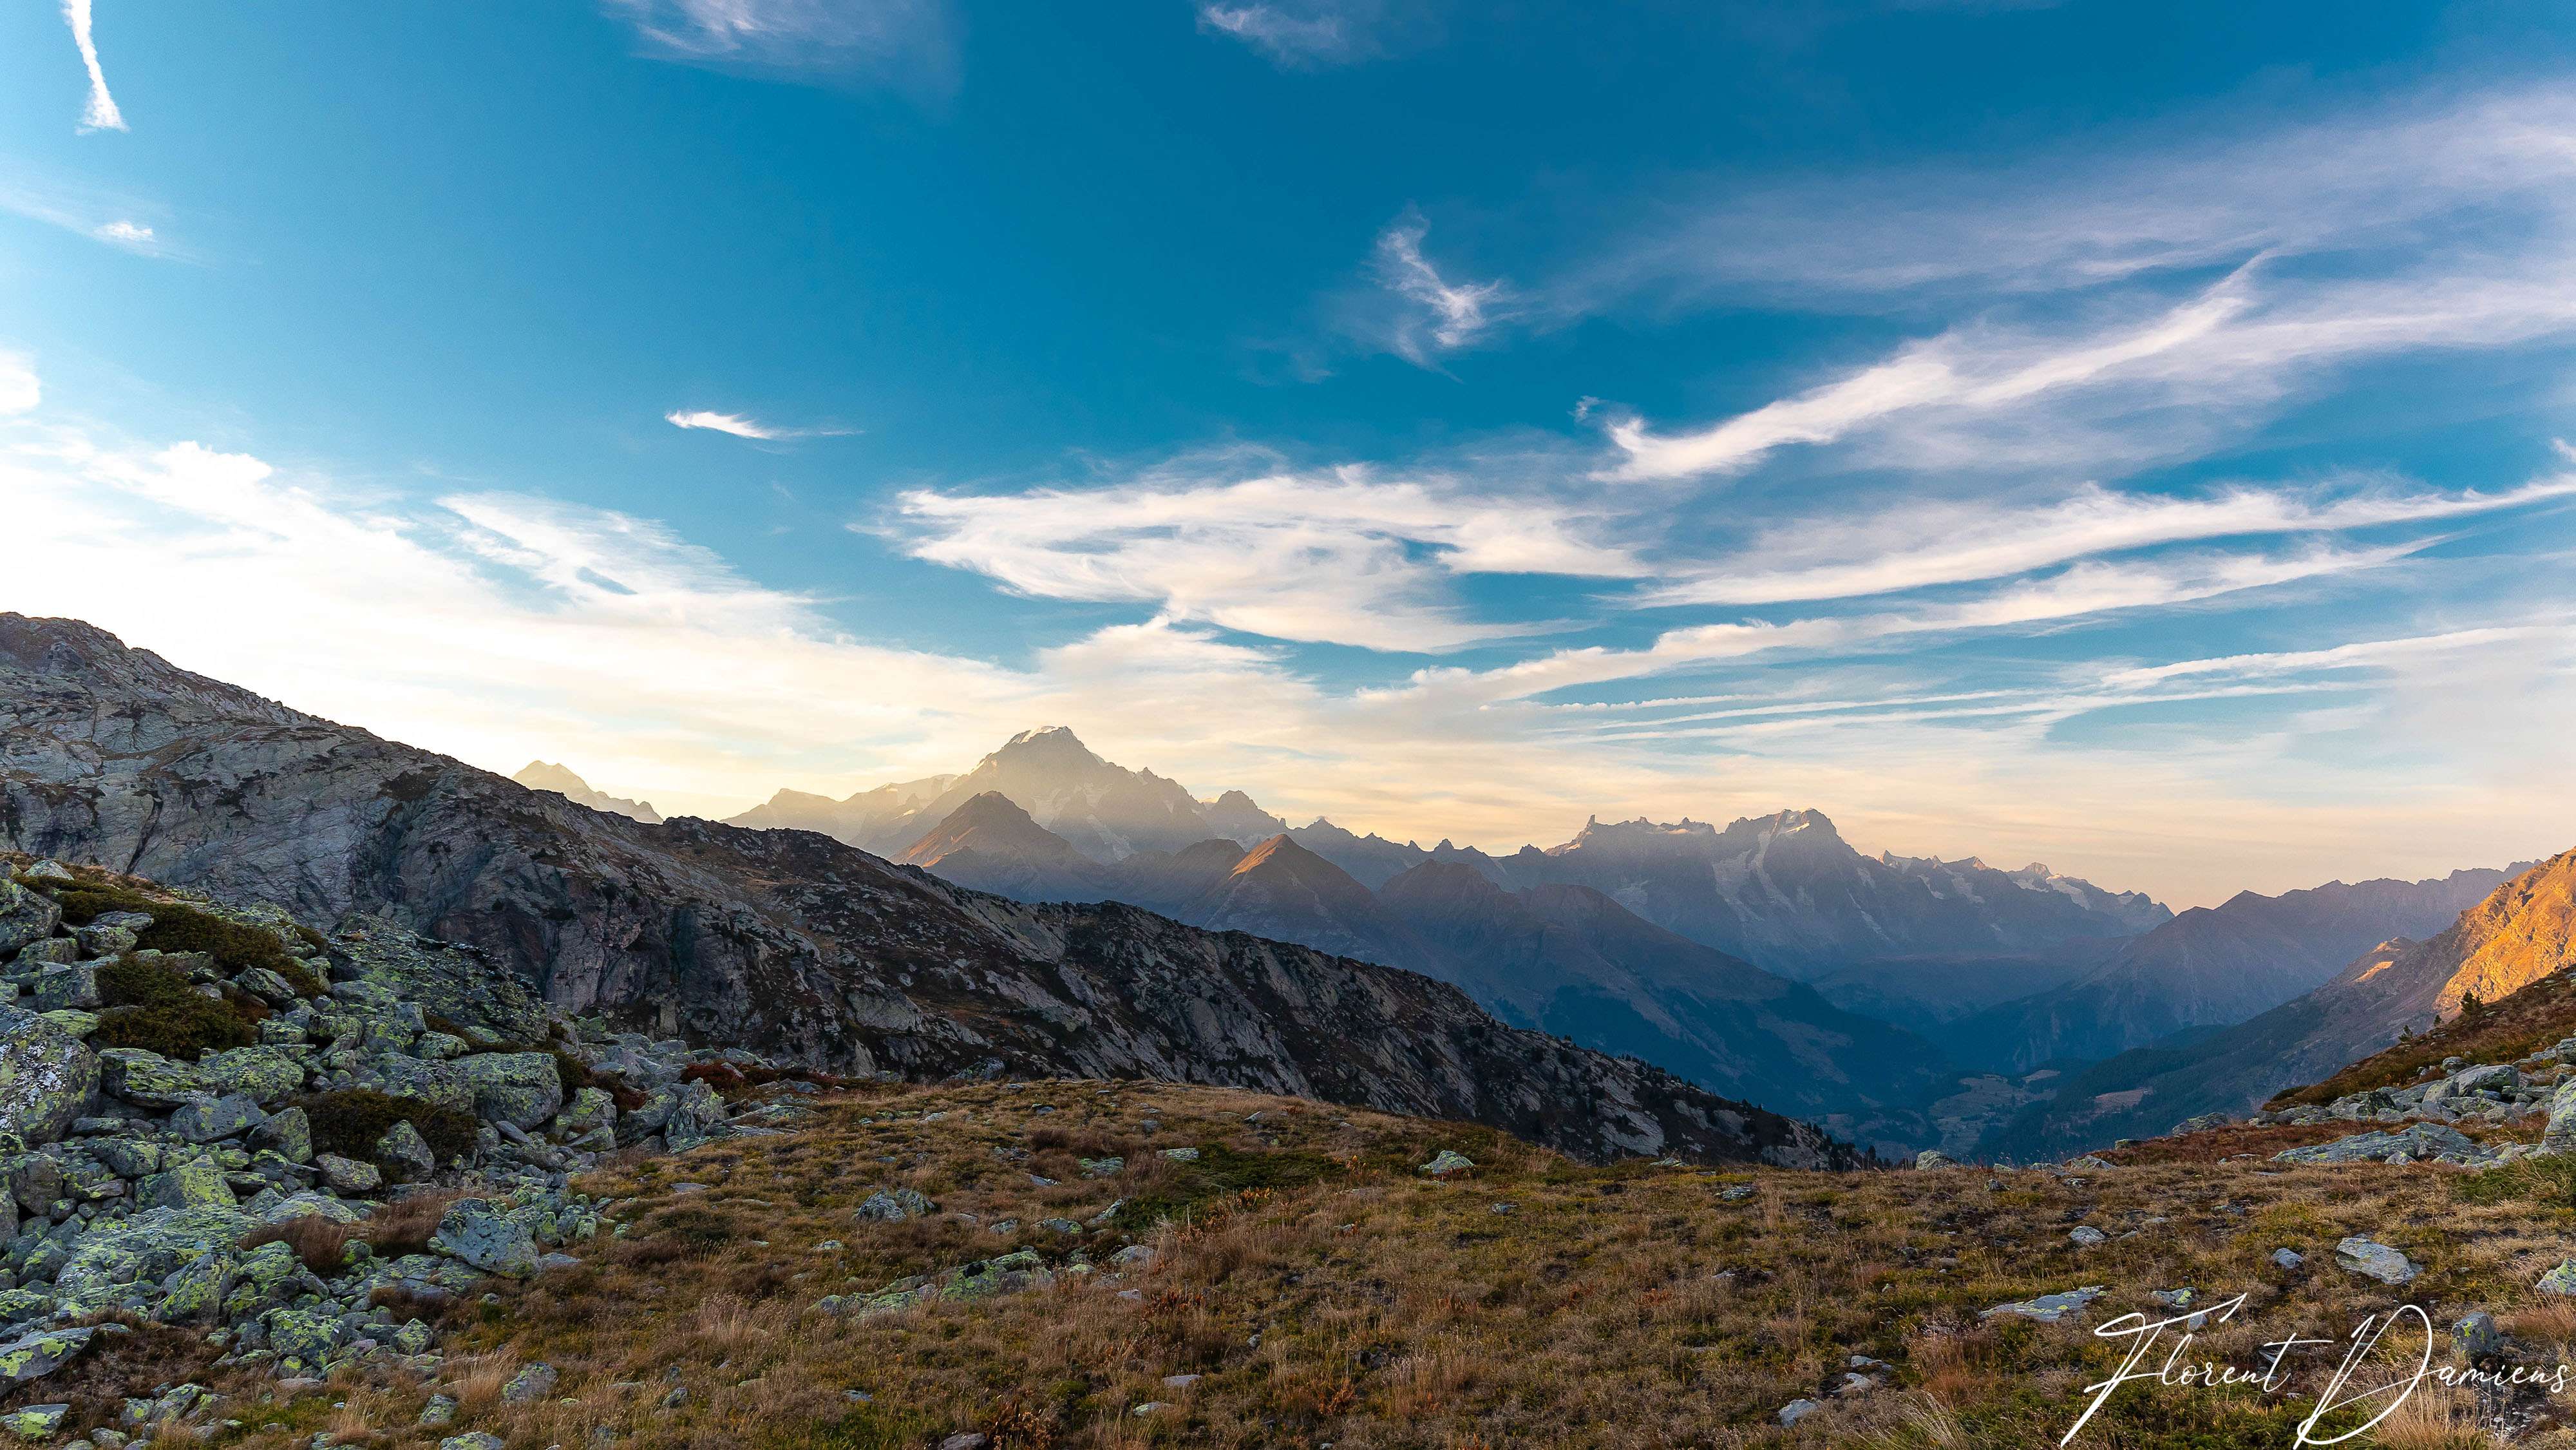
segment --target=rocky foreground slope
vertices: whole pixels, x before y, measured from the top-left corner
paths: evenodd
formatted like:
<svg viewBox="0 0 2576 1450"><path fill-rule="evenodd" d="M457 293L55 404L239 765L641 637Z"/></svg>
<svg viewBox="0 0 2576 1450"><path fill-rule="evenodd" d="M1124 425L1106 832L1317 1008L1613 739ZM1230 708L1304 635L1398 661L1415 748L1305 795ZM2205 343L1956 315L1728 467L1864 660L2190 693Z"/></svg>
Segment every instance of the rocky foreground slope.
<svg viewBox="0 0 2576 1450"><path fill-rule="evenodd" d="M435 1374L443 1356L431 1321L477 1283L572 1265L600 1225L596 1204L567 1183L611 1152L682 1149L793 1117L799 1108L724 1104L704 1074L776 1076L750 1053L698 1065L685 1047L568 1020L482 956L361 916L327 936L271 907L230 908L135 881L19 857L0 861L0 1396L13 1403L9 1427L41 1439L70 1408L47 1394L89 1357L116 1358L111 1341L188 1333L200 1367L310 1380L359 1364ZM118 1433L155 1434L166 1420L205 1420L218 1406L201 1384L125 1386Z"/></svg>
<svg viewBox="0 0 2576 1450"><path fill-rule="evenodd" d="M330 924L361 912L476 949L529 979L555 1008L702 1045L744 1044L843 1073L1132 1076L1222 1083L1432 1117L1477 1120L1590 1159L1635 1153L1825 1165L1849 1154L1819 1130L1697 1089L1663 1071L1497 1024L1452 985L1237 933L1207 933L1122 905L1026 905L958 888L808 832L745 830L688 818L651 825L582 808L452 760L320 719L185 671L78 622L0 615L0 844L201 889L224 901L274 901L301 919Z"/></svg>

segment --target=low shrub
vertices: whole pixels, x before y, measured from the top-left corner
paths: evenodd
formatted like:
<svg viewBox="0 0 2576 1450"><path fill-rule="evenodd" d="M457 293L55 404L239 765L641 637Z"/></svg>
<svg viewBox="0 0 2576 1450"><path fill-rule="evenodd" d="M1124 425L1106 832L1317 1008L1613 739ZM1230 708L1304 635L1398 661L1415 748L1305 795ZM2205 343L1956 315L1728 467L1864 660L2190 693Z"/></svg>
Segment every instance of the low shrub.
<svg viewBox="0 0 2576 1450"><path fill-rule="evenodd" d="M347 1244L358 1237L358 1225L337 1223L318 1216L305 1216L259 1226L241 1238L235 1246L247 1252L271 1242L285 1242L307 1270L326 1277L338 1275L344 1264Z"/></svg>
<svg viewBox="0 0 2576 1450"><path fill-rule="evenodd" d="M102 1014L91 1039L98 1047L142 1049L182 1061L194 1061L201 1052L251 1046L257 1039L252 1024L226 1002L187 994L168 1002L113 1007Z"/></svg>
<svg viewBox="0 0 2576 1450"><path fill-rule="evenodd" d="M597 1080L588 1066L562 1047L554 1046L549 1049L554 1061L560 1086L567 1097L582 1088L597 1085Z"/></svg>
<svg viewBox="0 0 2576 1450"><path fill-rule="evenodd" d="M477 1121L467 1113L371 1089L358 1088L337 1090L307 1097L298 1102L308 1116L314 1150L363 1161L371 1159L377 1143L396 1121L409 1121L441 1162L472 1152L477 1136Z"/></svg>
<svg viewBox="0 0 2576 1450"><path fill-rule="evenodd" d="M281 975L300 996L324 996L328 988L306 967L290 954L272 931L235 922L192 906L156 899L131 889L85 880L76 885L42 884L62 907L66 922L81 926L110 911L135 911L153 916L153 924L138 935L138 946L169 952L206 952L230 973L261 966ZM308 940L319 940L309 929L297 928Z"/></svg>
<svg viewBox="0 0 2576 1450"><path fill-rule="evenodd" d="M102 965L95 974L102 1001L108 1007L177 1005L190 1000L202 1000L183 975L164 966L124 956Z"/></svg>
<svg viewBox="0 0 2576 1450"><path fill-rule="evenodd" d="M424 1253L448 1205L461 1195L453 1192L418 1192L382 1205L361 1221L342 1224L317 1216L304 1216L258 1227L239 1240L237 1247L246 1251L271 1241L286 1242L308 1269L325 1276L336 1275L344 1264L348 1243L365 1242L380 1258Z"/></svg>

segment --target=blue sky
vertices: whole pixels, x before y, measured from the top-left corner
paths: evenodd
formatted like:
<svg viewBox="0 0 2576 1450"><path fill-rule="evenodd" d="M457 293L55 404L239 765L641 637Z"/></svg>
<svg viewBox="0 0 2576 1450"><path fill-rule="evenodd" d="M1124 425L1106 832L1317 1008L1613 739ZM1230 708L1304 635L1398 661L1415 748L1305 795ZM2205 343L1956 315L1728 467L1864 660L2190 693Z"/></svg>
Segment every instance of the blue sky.
<svg viewBox="0 0 2576 1450"><path fill-rule="evenodd" d="M1506 847L1564 839L1589 814L1713 817L1813 805L1868 847L2050 864L2186 904L2382 872L2416 875L2566 848L2576 412L2576 24L2556 5L1469 5L1352 0L1004 7L957 0L611 0L526 7L74 4L0 13L0 512L18 531L0 607L86 617L194 668L501 770L540 755L669 808L727 814L783 785L833 792L964 765L1018 728L1067 722L1110 757L1364 829Z"/></svg>

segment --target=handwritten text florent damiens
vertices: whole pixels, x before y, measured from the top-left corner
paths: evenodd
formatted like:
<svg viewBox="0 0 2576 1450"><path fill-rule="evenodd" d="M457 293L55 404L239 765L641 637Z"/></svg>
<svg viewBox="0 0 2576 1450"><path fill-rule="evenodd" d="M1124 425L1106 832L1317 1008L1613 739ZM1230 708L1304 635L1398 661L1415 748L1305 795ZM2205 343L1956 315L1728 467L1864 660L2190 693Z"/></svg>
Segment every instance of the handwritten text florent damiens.
<svg viewBox="0 0 2576 1450"><path fill-rule="evenodd" d="M2434 1323L2423 1308L2410 1303L2384 1314L2367 1315L2351 1332L2347 1351L2298 1429L2296 1445L2334 1445L2373 1429L2428 1381L2445 1386L2530 1385L2556 1396L2576 1377L2569 1366L2433 1367ZM2095 1336L2130 1341L2123 1359L2113 1374L2084 1388L2091 1398L2059 1443L2067 1446L2121 1386L2147 1382L2178 1388L2257 1387L2268 1395L2292 1388L2283 1362L2294 1349L2333 1345L2333 1340L2292 1335L2260 1346L2266 1352L2259 1367L2189 1357L2195 1330L2210 1322L2228 1322L2249 1298L2240 1294L2210 1306L2157 1320L2134 1312L2096 1326ZM2334 1411L2374 1409L2368 1420L2330 1435L2318 1429ZM2409 1333L2422 1341L2410 1364L2402 1352ZM2166 1346L2161 1363L2147 1367L2159 1344ZM2391 1353L2382 1361L2383 1343Z"/></svg>

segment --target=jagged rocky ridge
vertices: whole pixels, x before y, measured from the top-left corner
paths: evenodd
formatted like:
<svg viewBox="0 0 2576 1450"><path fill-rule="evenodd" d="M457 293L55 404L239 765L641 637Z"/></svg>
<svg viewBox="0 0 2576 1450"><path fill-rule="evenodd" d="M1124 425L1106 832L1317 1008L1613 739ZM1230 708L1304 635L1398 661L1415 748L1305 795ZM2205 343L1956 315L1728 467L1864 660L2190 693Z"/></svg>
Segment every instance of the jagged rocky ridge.
<svg viewBox="0 0 2576 1450"><path fill-rule="evenodd" d="M225 1349L220 1363L266 1365L282 1376L319 1376L350 1362L387 1358L424 1371L439 1363L427 1324L380 1301L437 1304L491 1274L528 1276L598 1232L602 1208L566 1185L612 1147L682 1148L798 1115L796 1106L747 1107L740 1130L705 1081L684 1077L689 1049L570 1021L481 954L357 916L328 937L267 904L236 907L50 861L15 859L0 877L0 1390L48 1374L117 1328L103 1313L207 1329ZM334 1263L317 1264L275 1228L304 1220L357 1225L386 1202L433 1190L426 1247L381 1255L355 1236ZM132 1429L206 1409L200 1395L129 1402ZM738 1052L726 1068L762 1063Z"/></svg>
<svg viewBox="0 0 2576 1450"><path fill-rule="evenodd" d="M600 812L183 671L79 622L0 615L0 842L198 888L222 900L275 900L303 918L335 922L361 912L479 950L530 979L554 1007L701 1044L753 1043L803 1064L849 1072L1157 1077L1237 1085L1412 1114L1481 1121L1584 1158L1640 1153L1825 1165L1851 1157L1819 1129L1710 1094L1660 1070L1498 1024L1447 983L1244 935L1205 932L1120 904L1030 906L955 887L808 832L745 830L687 818L651 825Z"/></svg>

